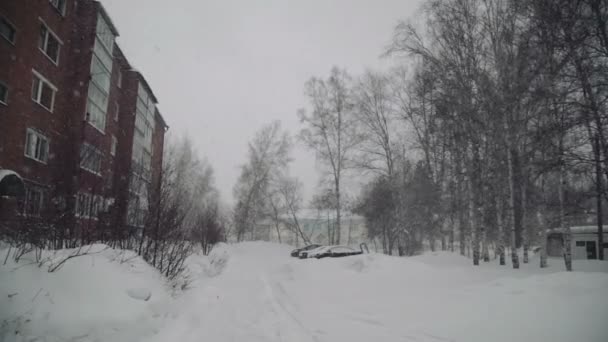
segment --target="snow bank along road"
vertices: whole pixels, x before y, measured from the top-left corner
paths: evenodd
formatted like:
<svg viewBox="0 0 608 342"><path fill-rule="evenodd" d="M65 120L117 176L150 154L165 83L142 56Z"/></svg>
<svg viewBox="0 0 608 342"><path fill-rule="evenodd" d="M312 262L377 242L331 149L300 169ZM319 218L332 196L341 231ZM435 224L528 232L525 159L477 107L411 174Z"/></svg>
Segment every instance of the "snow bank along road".
<svg viewBox="0 0 608 342"><path fill-rule="evenodd" d="M114 293L106 296L118 296L122 301L115 309L120 319L111 319L98 313L111 308L96 308L95 297L84 296L79 303L82 312L77 319L94 321L78 325L81 330L61 320L71 309L55 300L55 307L47 305L42 309L50 312L31 315L32 322L20 324L21 333L9 336L15 340L41 336L40 341L64 340L81 341L394 341L608 341L608 276L605 262L578 262L579 269L596 270L604 268L602 272L561 272L560 260L553 260L548 270L539 270L537 260L519 270L496 266L496 262L474 268L467 259L451 253L433 253L411 258L400 258L374 254L335 259L303 260L289 258L290 247L267 243L254 242L216 248L210 257L193 256L188 262L193 276L192 288L173 300L152 283L160 281L148 275L151 270L130 272L128 276L138 280L145 275L153 293L150 302L135 301L111 286ZM8 274L0 268L0 291L13 291L1 278ZM7 294L1 292L0 306L5 304ZM70 275L71 269L66 264L66 274ZM7 303L15 306L14 297Z"/></svg>

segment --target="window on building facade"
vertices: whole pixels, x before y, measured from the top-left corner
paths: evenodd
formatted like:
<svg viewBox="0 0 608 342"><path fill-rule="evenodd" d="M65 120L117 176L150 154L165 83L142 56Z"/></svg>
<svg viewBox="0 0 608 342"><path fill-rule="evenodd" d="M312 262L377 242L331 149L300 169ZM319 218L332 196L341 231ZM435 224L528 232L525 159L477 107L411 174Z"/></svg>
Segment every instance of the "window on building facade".
<svg viewBox="0 0 608 342"><path fill-rule="evenodd" d="M92 59L91 70L91 81L89 86L87 110L89 122L101 131L105 131L106 117L106 113L108 106L108 102L110 83L110 72L102 60L95 54Z"/></svg>
<svg viewBox="0 0 608 342"><path fill-rule="evenodd" d="M586 245L585 241L576 241L576 246L579 247L585 247Z"/></svg>
<svg viewBox="0 0 608 342"><path fill-rule="evenodd" d="M39 48L53 63L58 64L60 51L61 43L57 36L43 23L41 23L40 27Z"/></svg>
<svg viewBox="0 0 608 342"><path fill-rule="evenodd" d="M138 96L136 108L135 130L133 140L132 159L134 163L133 172L147 180L150 179L152 143L152 132L154 128L154 116L156 108L153 100L141 82L138 88Z"/></svg>
<svg viewBox="0 0 608 342"><path fill-rule="evenodd" d="M115 102L114 119L114 121L118 121L119 117L120 108L118 102Z"/></svg>
<svg viewBox="0 0 608 342"><path fill-rule="evenodd" d="M32 100L52 112L53 110L56 92L57 92L57 88L36 71L33 71Z"/></svg>
<svg viewBox="0 0 608 342"><path fill-rule="evenodd" d="M91 218L96 219L101 211L104 209L104 201L103 197L84 192L78 192L75 209L75 216L82 218Z"/></svg>
<svg viewBox="0 0 608 342"><path fill-rule="evenodd" d="M83 143L80 153L80 167L86 170L96 174L100 174L101 170L101 166L103 158L103 153L93 146L87 143Z"/></svg>
<svg viewBox="0 0 608 342"><path fill-rule="evenodd" d="M27 186L26 188L24 202L24 215L30 217L40 217L43 211L44 207L44 192L41 188L33 186Z"/></svg>
<svg viewBox="0 0 608 342"><path fill-rule="evenodd" d="M91 64L91 80L89 84L87 107L87 119L89 123L104 133L108 108L108 102L112 69L112 55L114 39L115 38L109 27L102 16L100 14L98 18L96 36L93 52L94 52Z"/></svg>
<svg viewBox="0 0 608 342"><path fill-rule="evenodd" d="M143 227L145 223L146 218L149 212L141 205L136 197L129 199L127 214L127 223L132 226L139 227Z"/></svg>
<svg viewBox="0 0 608 342"><path fill-rule="evenodd" d="M107 177L105 179L105 188L108 189L112 189L114 180L114 173L112 169L109 169L107 173Z"/></svg>
<svg viewBox="0 0 608 342"><path fill-rule="evenodd" d="M62 15L65 15L66 4L66 0L50 0L51 5L57 9Z"/></svg>
<svg viewBox="0 0 608 342"><path fill-rule="evenodd" d="M27 129L26 134L25 151L25 155L30 158L41 162L46 164L48 157L49 143L48 138L32 129Z"/></svg>
<svg viewBox="0 0 608 342"><path fill-rule="evenodd" d="M0 36L7 40L14 45L16 36L16 31L15 27L4 18L0 16Z"/></svg>
<svg viewBox="0 0 608 342"><path fill-rule="evenodd" d="M111 155L114 156L116 155L117 145L117 138L114 136L112 136L111 149Z"/></svg>
<svg viewBox="0 0 608 342"><path fill-rule="evenodd" d="M0 82L0 103L5 104L9 103L8 102L8 88L4 83Z"/></svg>

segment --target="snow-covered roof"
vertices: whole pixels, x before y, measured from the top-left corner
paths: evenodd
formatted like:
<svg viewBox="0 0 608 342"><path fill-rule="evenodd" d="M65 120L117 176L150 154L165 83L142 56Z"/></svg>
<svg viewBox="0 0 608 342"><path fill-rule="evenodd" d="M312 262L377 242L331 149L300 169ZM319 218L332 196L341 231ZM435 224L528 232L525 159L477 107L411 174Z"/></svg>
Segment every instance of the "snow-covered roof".
<svg viewBox="0 0 608 342"><path fill-rule="evenodd" d="M22 196L25 190L22 179L19 174L11 170L5 169L0 169L0 194L4 196Z"/></svg>
<svg viewBox="0 0 608 342"><path fill-rule="evenodd" d="M576 226L570 227L570 229L571 233L575 234L592 233L598 233L598 229L597 225L591 225L587 226ZM566 229L562 228L554 228L552 229L548 229L547 232L550 233L564 233ZM604 234L608 234L608 226L603 226L603 232Z"/></svg>
<svg viewBox="0 0 608 342"><path fill-rule="evenodd" d="M18 173L15 172L11 170L5 169L0 169L0 181L2 181L2 179L8 176L14 175L20 179L22 179L21 178Z"/></svg>

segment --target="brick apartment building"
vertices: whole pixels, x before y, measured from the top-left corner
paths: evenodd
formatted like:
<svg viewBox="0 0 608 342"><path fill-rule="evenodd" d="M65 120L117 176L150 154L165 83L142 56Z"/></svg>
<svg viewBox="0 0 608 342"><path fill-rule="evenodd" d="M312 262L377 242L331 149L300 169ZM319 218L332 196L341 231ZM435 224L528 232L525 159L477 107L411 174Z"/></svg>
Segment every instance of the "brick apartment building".
<svg viewBox="0 0 608 342"><path fill-rule="evenodd" d="M165 132L168 127L156 107L157 99L143 76L133 69L115 41L118 31L100 2L91 0L1 0L0 5L0 214L4 217L31 217L49 220L74 232L93 235L103 220L106 227L141 227L149 201L160 186L160 176Z"/></svg>

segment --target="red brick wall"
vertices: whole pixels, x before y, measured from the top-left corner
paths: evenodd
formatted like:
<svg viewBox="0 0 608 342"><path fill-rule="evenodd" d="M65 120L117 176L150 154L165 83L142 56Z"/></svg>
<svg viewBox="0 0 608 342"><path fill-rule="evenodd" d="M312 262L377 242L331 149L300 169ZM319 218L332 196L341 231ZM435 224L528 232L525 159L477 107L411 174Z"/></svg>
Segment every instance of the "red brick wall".
<svg viewBox="0 0 608 342"><path fill-rule="evenodd" d="M65 143L67 134L64 128L71 109L65 105L70 102L72 87L71 72L74 68L71 52L73 20L75 13L74 2L68 2L64 18L47 0L5 0L0 3L0 14L9 20L18 29L14 46L0 37L0 79L9 85L8 106L0 105L0 127L7 128L2 130L0 161L0 167L13 169L21 174L25 179L47 185L55 184L55 177L63 173L57 159L57 153ZM34 128L50 138L49 159L46 165L25 157L24 150L26 131L28 127ZM52 113L31 100L31 93L33 76L32 69L36 70L51 82L58 88ZM38 48L41 19L63 41L57 66Z"/></svg>
<svg viewBox="0 0 608 342"><path fill-rule="evenodd" d="M47 0L0 0L0 14L15 26L17 33L14 45L0 37L0 81L9 86L8 105L0 104L0 167L15 170L27 181L37 183L47 187L50 196L65 199L68 210L74 207L74 195L80 191L91 192L124 201L117 223L124 222L133 139L138 84L140 75L133 70L119 48L115 44L113 66L105 132L101 132L85 121L86 105L97 18L100 7L98 2L91 0L67 1L65 17L61 15ZM58 88L52 113L31 100L31 93L33 76L32 69L36 70ZM44 164L24 157L26 131L28 127L38 130L50 139L48 163ZM41 19L62 41L58 65L53 64L38 46ZM93 145L104 154L101 175L96 175L80 168L79 152L83 141ZM154 133L153 174L158 175L162 161L163 130ZM118 139L117 154L111 155L112 135ZM120 109L118 121L114 119L117 102ZM122 87L118 87L118 74L122 72Z"/></svg>

